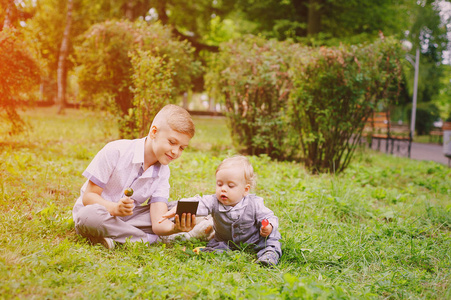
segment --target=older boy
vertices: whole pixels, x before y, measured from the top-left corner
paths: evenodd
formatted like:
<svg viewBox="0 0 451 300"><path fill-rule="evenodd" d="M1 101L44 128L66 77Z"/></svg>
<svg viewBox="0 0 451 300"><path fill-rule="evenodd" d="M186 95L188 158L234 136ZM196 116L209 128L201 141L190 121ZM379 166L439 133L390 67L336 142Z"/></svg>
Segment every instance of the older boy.
<svg viewBox="0 0 451 300"><path fill-rule="evenodd" d="M147 137L133 140L119 140L108 143L104 148L100 150L83 174L87 179L81 190L81 194L73 207L73 217L77 233L88 238L93 244L100 243L109 249L114 248L114 242L124 243L128 239L133 242L138 241L153 243L157 240L158 236L190 231L195 226L195 216L185 215L175 219L175 223L168 220L159 224L158 220L168 211L169 185L170 172L168 164L179 157L187 146L195 131L194 124L188 112L179 106L173 105L167 105L161 109L154 119ZM124 196L125 188L132 188L134 192L131 197Z"/></svg>

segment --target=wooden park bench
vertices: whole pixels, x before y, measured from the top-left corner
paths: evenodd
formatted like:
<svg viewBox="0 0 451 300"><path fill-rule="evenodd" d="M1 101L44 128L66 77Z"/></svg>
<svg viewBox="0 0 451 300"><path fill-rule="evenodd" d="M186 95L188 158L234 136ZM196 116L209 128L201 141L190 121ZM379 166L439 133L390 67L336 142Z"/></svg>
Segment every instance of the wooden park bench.
<svg viewBox="0 0 451 300"><path fill-rule="evenodd" d="M364 134L368 139L370 149L372 146L374 141L377 141L377 149L380 150L382 140L385 140L385 152L393 154L395 150L400 154L405 147L407 155L410 158L412 140L409 128L405 125L392 124L390 120L388 112L374 112L366 122L364 130Z"/></svg>

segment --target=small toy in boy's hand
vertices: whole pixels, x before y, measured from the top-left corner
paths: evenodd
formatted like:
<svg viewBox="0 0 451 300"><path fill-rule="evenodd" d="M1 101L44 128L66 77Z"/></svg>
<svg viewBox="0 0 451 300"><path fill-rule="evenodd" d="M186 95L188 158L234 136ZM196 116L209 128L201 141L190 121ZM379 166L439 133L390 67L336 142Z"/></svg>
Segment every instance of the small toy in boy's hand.
<svg viewBox="0 0 451 300"><path fill-rule="evenodd" d="M267 226L268 224L269 226L269 221L267 219L263 219L262 222L262 226L263 228Z"/></svg>
<svg viewBox="0 0 451 300"><path fill-rule="evenodd" d="M126 188L124 192L125 196L130 197L132 196L134 191L133 190L133 189L129 187L130 188Z"/></svg>

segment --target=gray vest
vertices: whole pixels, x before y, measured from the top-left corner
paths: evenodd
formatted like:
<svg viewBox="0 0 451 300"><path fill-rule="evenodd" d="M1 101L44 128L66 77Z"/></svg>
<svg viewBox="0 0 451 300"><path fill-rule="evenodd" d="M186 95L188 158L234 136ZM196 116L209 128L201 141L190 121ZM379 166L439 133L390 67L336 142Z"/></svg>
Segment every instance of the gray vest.
<svg viewBox="0 0 451 300"><path fill-rule="evenodd" d="M257 219L256 209L256 204L258 200L263 201L263 199L255 195L251 194L243 199L244 208L239 216L235 221L228 217L226 212L219 210L220 202L216 200L213 205L212 214L214 222L215 234L214 239L218 242L224 242L233 248L243 243L256 245L256 250L267 248L268 246L274 249L280 255L281 253L279 240L281 236L277 229L279 224L274 224L272 233L266 238L260 236L260 223Z"/></svg>

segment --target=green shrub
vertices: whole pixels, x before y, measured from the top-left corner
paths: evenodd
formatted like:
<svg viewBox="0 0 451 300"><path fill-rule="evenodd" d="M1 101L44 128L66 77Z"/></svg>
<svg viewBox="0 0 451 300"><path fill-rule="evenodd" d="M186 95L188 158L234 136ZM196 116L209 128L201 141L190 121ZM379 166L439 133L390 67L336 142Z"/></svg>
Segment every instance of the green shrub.
<svg viewBox="0 0 451 300"><path fill-rule="evenodd" d="M172 79L173 75L174 63L170 57L167 63L164 57L155 56L149 51L140 51L132 55L133 74L134 92L133 106L129 110L129 115L124 120L133 126L124 129L130 130L130 136L146 136L149 130L149 126L155 116L162 107L170 102L174 88Z"/></svg>
<svg viewBox="0 0 451 300"><path fill-rule="evenodd" d="M369 45L333 48L311 48L306 56L306 50L298 45L291 46L295 55L291 66L293 83L294 87L290 96L290 117L292 126L296 129L298 140L290 139L296 143L294 147L300 148L301 156L308 168L316 172L341 172L347 167L360 140L365 122L373 111L381 104L394 100L399 92L399 84L401 77L401 67L399 61L399 47L396 41L385 39Z"/></svg>
<svg viewBox="0 0 451 300"><path fill-rule="evenodd" d="M136 54L138 50L147 51L156 57L162 57L167 63L172 59L173 69L171 76L173 87L170 96L172 97L188 89L191 85L191 79L200 71L200 64L193 59L193 48L185 41L180 41L172 37L170 28L162 26L158 23L149 24L139 21L133 23L125 20L121 21L108 21L94 25L83 35L83 41L80 46L76 48L76 54L78 65L78 77L80 89L80 96L83 102L111 111L118 117L122 138L136 131L127 128L137 128L137 124L129 123L135 121L130 115L129 109L133 107L134 94L137 90L134 85L138 82L133 73L132 57L135 57L135 72L137 70L136 66L140 64L136 59L140 57L147 60L147 56ZM141 92L140 98L147 97L151 102L150 95L145 95Z"/></svg>
<svg viewBox="0 0 451 300"><path fill-rule="evenodd" d="M256 155L265 154L272 158L303 161L312 172L342 172L348 165L359 142L365 122L371 113L380 104L395 99L399 91L401 68L399 61L400 51L397 41L390 39L379 40L373 44L348 47L330 48L310 48L299 45L248 36L240 40L221 45L221 51L212 62L206 80L209 90L220 94L226 106L226 111L234 142L240 152Z"/></svg>
<svg viewBox="0 0 451 300"><path fill-rule="evenodd" d="M206 81L208 89L217 91L223 98L226 108L226 113L232 133L232 138L235 145L241 152L254 155L266 154L274 158L286 158L284 147L286 137L287 125L285 113L291 83L288 74L288 61L284 58L288 44L274 41L267 41L261 38L251 36L247 36L241 40L237 40L222 44L220 53L214 59L210 65Z"/></svg>

